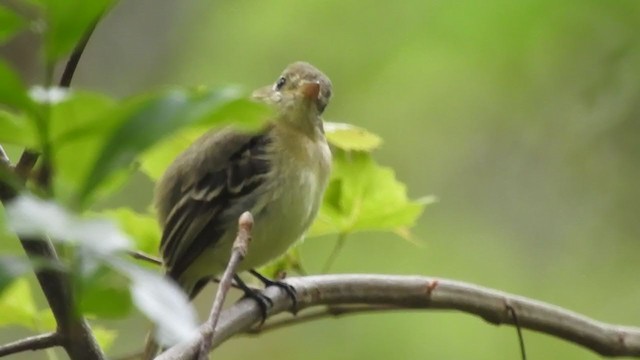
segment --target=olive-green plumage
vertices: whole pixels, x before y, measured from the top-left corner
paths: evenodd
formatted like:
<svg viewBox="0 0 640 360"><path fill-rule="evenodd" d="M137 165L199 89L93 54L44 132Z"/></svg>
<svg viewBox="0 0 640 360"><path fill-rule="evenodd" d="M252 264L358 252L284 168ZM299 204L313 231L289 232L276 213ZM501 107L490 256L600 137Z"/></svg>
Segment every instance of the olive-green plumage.
<svg viewBox="0 0 640 360"><path fill-rule="evenodd" d="M260 266L282 254L303 235L315 217L329 178L331 155L323 132L321 115L331 96L331 84L326 76L309 64L298 62L287 67L276 83L254 92L254 98L275 106L275 115L259 133L245 134L230 128L206 133L174 160L157 185L155 201L163 231L161 251L167 272L192 298L209 278L223 271L229 259L231 247L237 231L237 219L242 212L251 211L255 221L249 253L240 266L240 271Z"/></svg>
<svg viewBox="0 0 640 360"><path fill-rule="evenodd" d="M321 72L307 62L297 62L288 66L275 83L255 91L252 98L275 107L274 115L258 133L242 133L231 127L206 133L175 159L156 186L155 202L163 232L160 250L167 273L192 299L210 279L223 272L230 257L232 244L236 234L238 217L245 211L250 211L254 218L252 238L247 255L240 265L238 271L248 270L262 265L284 253L293 244L303 236L317 214L330 174L331 154L324 135L321 116L331 97L332 87L330 80ZM154 356L156 347L150 342L147 347L146 357Z"/></svg>

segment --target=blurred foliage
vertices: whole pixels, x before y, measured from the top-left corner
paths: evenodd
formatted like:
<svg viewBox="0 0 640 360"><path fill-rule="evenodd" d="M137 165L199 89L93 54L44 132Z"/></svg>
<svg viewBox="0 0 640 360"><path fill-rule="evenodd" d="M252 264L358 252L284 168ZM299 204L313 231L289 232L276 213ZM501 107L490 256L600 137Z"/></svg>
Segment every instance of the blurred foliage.
<svg viewBox="0 0 640 360"><path fill-rule="evenodd" d="M142 268L125 255L130 249L155 254L161 235L152 212L140 213L127 206L95 211L96 201L114 195L138 169L152 180L157 180L173 158L204 131L232 123L248 131L255 131L272 114L270 109L247 98L245 93L234 87L207 88L203 86L144 91L119 100L100 92L39 85L28 88L11 66L0 61L0 75L5 79L0 86L0 140L19 149L30 149L40 152L40 162L34 172L44 171L46 161L51 161L52 189L37 183L29 184L34 195L46 195L47 200L25 193L7 203L2 232L30 238L47 238L54 242L62 258L48 265L70 273L80 312L92 320L121 319L131 317L135 308L155 323L160 344L168 346L191 335L196 325L194 312L185 295L157 272ZM382 139L364 129L343 123L331 123L327 130L331 144L335 146L335 169L348 169L352 164L363 163L353 172L335 170L330 205L322 208L321 215L327 224L319 233L346 235L355 231L369 229L392 231L411 226L422 211L424 204L411 202L407 197L404 186L395 180L392 170L380 168L368 153L380 145ZM37 8L32 22L42 22L41 34L44 39L44 67L47 68L70 53L111 3L107 1L85 3L46 1L29 1L21 4ZM0 319L4 326L21 326L36 332L55 327L50 310L38 311L31 289L32 285L23 275L31 267L38 268L24 258L0 257L0 299L10 311ZM2 7L0 17L14 19L3 24L0 33L4 38L18 35L20 16ZM276 264L281 271L300 268L298 252L294 249ZM118 335L118 331L98 325L98 340L105 346L110 346ZM42 83L53 84L52 72L44 71L49 76Z"/></svg>
<svg viewBox="0 0 640 360"><path fill-rule="evenodd" d="M556 303L604 321L640 325L640 290L637 285L640 226L640 137L640 4L635 0L545 0L429 1L410 0L371 4L354 1L297 2L292 0L258 1L177 2L169 0L144 0L118 3L99 26L81 62L74 84L83 89L100 89L101 93L75 90L66 101L68 106L84 93L106 98L104 106L122 107L138 95L173 84L219 89L233 81L253 88L268 82L289 62L301 59L314 63L331 77L336 92L325 117L370 129L384 139L384 147L369 138L362 146L376 148L376 163L391 164L395 174L386 177L404 179L410 194L436 194L441 201L419 220L412 234L425 246L415 247L382 233L353 233L332 268L337 272L419 273L457 278ZM314 357L338 359L435 358L511 359L519 356L514 332L508 327L495 328L466 315L397 313L321 321L252 338L236 338L217 351L220 358L263 357L289 359ZM0 69L0 99L12 108L0 108L0 142L38 146L42 140L39 120L42 104L35 105L24 91L14 92L21 77L46 84L41 68L30 67L38 53L36 40L15 35L23 28L19 20L0 31L0 38L10 39ZM120 176L103 178L93 197L86 197L96 212L105 208L129 209L114 216L135 236L136 247L152 248L147 239L153 232L152 215L129 208L148 209L152 183L135 173L128 157L120 163ZM81 186L79 170L87 172L105 142L116 124L107 119L103 129L65 149L53 143L54 159L64 171L56 176L56 196L74 208ZM156 179L172 156L207 127L194 125L141 149L140 170ZM524 332L530 358L599 359L595 354L546 336ZM279 270L300 261L311 274L322 268L335 242L336 234L305 241ZM130 319L107 323L121 332L112 354L123 354L139 348L147 323ZM70 51L70 41L59 47L48 46L47 58ZM12 246L11 235L0 226L3 250ZM0 339L14 340L12 329L0 333ZM210 296L202 295L198 304L208 309ZM76 31L68 39L81 37ZM99 1L94 10L107 3ZM51 104L54 110L64 103Z"/></svg>

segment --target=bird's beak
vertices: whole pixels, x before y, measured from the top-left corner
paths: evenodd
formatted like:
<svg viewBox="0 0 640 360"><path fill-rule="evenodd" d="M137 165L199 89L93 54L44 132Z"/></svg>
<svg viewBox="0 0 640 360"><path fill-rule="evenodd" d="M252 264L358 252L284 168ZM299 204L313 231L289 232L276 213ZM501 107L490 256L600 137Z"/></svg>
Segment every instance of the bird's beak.
<svg viewBox="0 0 640 360"><path fill-rule="evenodd" d="M253 92L251 96L253 100L263 101L267 99L272 95L273 91L271 86L264 86L264 87L257 89Z"/></svg>
<svg viewBox="0 0 640 360"><path fill-rule="evenodd" d="M303 96L305 98L309 100L317 100L319 96L320 88L320 84L317 82L307 82L302 84L300 88L300 92Z"/></svg>

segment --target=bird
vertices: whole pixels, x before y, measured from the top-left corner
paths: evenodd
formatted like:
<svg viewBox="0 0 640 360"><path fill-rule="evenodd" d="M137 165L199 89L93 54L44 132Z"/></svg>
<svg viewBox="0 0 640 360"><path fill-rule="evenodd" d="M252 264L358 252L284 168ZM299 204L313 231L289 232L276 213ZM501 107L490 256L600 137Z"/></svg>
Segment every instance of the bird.
<svg viewBox="0 0 640 360"><path fill-rule="evenodd" d="M194 298L211 279L223 272L230 258L232 245L236 235L239 216L247 210L253 215L254 221L248 252L236 272L250 271L267 285L280 284L260 275L254 269L282 255L305 234L317 215L330 177L332 156L324 132L322 115L332 96L332 83L326 75L309 63L299 61L288 65L274 83L255 90L251 95L254 100L268 105L274 110L259 131L243 132L232 126L211 130L200 137L174 160L157 183L154 196L154 201L162 231L160 251L166 275L183 289L190 299ZM236 275L236 279L247 294L255 297ZM263 308L263 321L266 314Z"/></svg>

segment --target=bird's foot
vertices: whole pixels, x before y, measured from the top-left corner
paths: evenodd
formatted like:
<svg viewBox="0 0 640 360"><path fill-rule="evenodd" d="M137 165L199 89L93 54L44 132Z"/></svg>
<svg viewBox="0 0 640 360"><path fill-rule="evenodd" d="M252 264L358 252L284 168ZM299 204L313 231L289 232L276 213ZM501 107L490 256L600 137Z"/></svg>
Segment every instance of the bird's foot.
<svg viewBox="0 0 640 360"><path fill-rule="evenodd" d="M267 317L269 308L273 307L273 303L272 300L263 294L262 294L260 290L252 288L247 285L236 275L234 275L234 279L238 288L244 292L244 298L250 298L254 300L257 304L260 310L261 319L259 327L264 323Z"/></svg>
<svg viewBox="0 0 640 360"><path fill-rule="evenodd" d="M295 288L291 285L282 281L274 280L268 278L259 273L255 270L251 269L253 270L248 271L257 278L264 284L265 288L271 286L275 286L281 288L288 295L292 302L292 306L291 311L294 315L298 312L298 307L297 294Z"/></svg>

